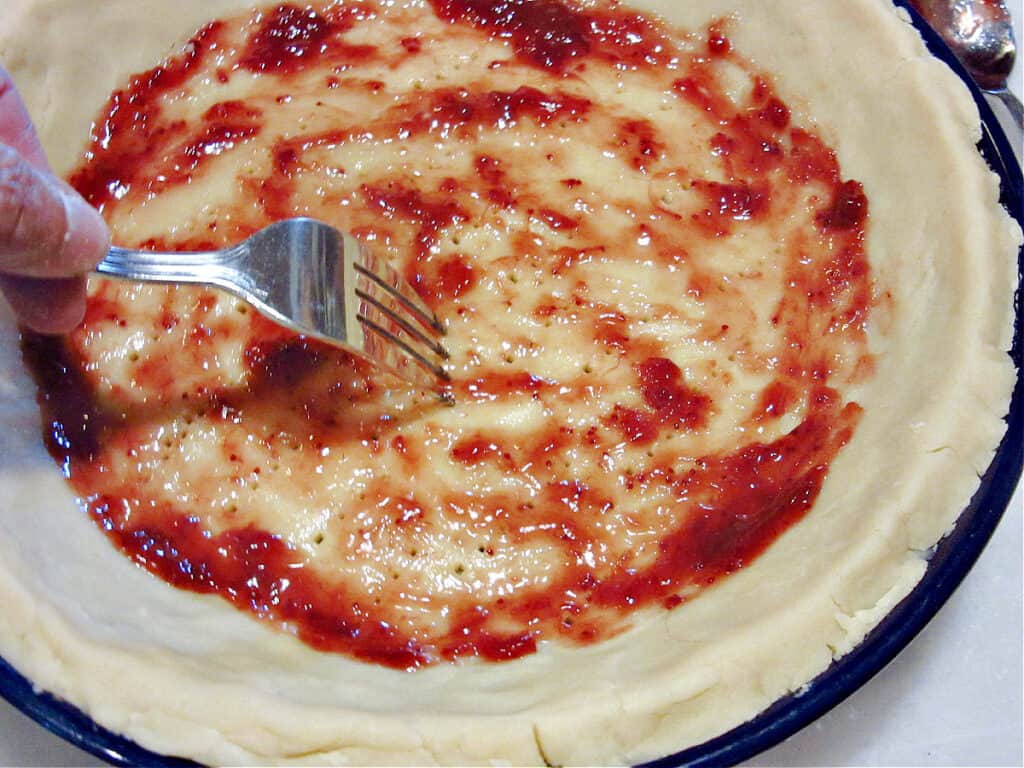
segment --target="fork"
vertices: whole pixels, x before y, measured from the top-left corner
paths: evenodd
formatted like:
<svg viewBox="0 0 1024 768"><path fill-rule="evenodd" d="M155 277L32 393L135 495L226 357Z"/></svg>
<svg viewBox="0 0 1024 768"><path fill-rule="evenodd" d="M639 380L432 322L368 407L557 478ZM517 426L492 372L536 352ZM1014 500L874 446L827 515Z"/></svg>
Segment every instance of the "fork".
<svg viewBox="0 0 1024 768"><path fill-rule="evenodd" d="M442 365L448 356L440 341L445 328L394 268L346 233L312 218L295 218L271 224L233 247L203 252L154 252L112 247L95 269L102 275L146 282L203 284L217 287L249 303L264 316L302 335L315 338L360 356L416 385L436 389L449 379Z"/></svg>

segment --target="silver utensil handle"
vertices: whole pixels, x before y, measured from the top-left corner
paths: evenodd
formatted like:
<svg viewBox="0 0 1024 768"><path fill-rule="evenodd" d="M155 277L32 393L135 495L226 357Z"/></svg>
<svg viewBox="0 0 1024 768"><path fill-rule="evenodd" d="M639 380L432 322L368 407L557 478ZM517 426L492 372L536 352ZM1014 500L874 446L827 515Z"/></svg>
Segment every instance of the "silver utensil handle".
<svg viewBox="0 0 1024 768"><path fill-rule="evenodd" d="M1001 89L996 91L987 91L989 94L998 98L1002 101L1017 127L1018 131L1024 131L1024 106L1016 95L1007 89Z"/></svg>
<svg viewBox="0 0 1024 768"><path fill-rule="evenodd" d="M151 252L115 247L110 248L107 254L95 269L97 273L113 277L146 282L208 284L224 286L233 282L236 274L235 264L241 256L236 248L219 251L191 252Z"/></svg>

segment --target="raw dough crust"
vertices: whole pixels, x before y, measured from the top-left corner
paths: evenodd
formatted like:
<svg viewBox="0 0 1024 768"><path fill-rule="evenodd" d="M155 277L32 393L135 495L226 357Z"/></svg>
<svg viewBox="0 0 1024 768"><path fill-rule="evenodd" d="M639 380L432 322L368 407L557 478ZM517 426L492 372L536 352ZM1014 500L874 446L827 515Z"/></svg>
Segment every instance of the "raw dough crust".
<svg viewBox="0 0 1024 768"><path fill-rule="evenodd" d="M19 361L16 330L8 313L0 321L0 487L0 603L7 607L0 628L0 654L38 685L80 706L98 722L154 750L215 764L462 763L620 763L655 758L706 740L753 716L785 693L799 688L858 642L921 579L927 554L967 503L1001 436L1015 372L1008 356L1020 231L997 203L998 182L973 149L980 132L976 110L963 84L928 53L907 21L883 0L818 3L748 0L636 0L631 4L693 29L728 13L739 19L730 36L736 47L775 77L779 94L836 147L845 176L862 180L873 209L868 249L876 275L897 291L873 381L851 394L866 410L855 437L835 462L812 515L782 537L766 554L685 608L643 623L611 640L588 648L550 647L511 663L440 665L411 675L317 652L251 621L218 601L176 591L137 568L113 549L76 504L41 444L34 388ZM37 0L9 0L0 29L0 58L15 76L57 171L72 165L98 105L126 74L149 67L206 20L249 5L236 0Z"/></svg>

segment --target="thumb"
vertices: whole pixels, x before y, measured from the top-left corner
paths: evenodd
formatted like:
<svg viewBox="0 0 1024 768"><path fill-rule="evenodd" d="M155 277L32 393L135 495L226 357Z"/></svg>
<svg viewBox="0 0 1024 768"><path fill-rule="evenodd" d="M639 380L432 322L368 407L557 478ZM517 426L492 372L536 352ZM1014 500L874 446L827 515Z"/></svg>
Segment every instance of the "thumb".
<svg viewBox="0 0 1024 768"><path fill-rule="evenodd" d="M105 253L109 245L109 234L103 218L69 186L52 175L33 166L12 148L0 143L0 273L24 277L43 278L68 277L84 273L92 269Z"/></svg>

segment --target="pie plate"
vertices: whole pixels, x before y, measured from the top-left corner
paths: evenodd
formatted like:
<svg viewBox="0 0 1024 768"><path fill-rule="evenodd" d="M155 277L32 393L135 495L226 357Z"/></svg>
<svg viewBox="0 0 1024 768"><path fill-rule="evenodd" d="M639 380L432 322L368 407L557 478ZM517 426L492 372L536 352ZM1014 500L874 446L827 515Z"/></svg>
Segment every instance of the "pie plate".
<svg viewBox="0 0 1024 768"><path fill-rule="evenodd" d="M796 693L779 700L750 721L710 741L647 764L657 767L731 765L746 761L807 726L853 693L891 661L940 609L977 560L1008 505L1020 477L1024 458L1024 349L1022 342L1022 316L1018 294L1011 356L1018 371L1007 420L1008 429L978 489L951 532L933 549L925 575L911 593L886 616L861 644ZM41 725L86 752L117 766L141 765L172 768L197 765L192 762L155 754L97 725L80 710L48 694L34 689L33 684L0 658L0 695ZM1001 180L1001 204L1024 227L1024 193L1020 169L1010 143L984 97L942 41L903 0L895 1L907 10L931 52L951 68L967 84L979 109L984 131L978 149ZM1018 254L1018 275L1024 274L1024 251Z"/></svg>

